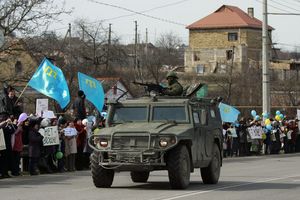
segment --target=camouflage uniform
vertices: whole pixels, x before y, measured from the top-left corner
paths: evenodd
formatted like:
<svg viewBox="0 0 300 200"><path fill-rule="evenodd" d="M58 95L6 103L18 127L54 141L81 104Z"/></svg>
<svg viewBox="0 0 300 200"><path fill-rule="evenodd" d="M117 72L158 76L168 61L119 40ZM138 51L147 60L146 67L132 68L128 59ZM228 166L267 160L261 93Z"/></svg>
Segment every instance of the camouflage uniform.
<svg viewBox="0 0 300 200"><path fill-rule="evenodd" d="M165 95L174 96L181 96L183 92L183 88L179 82L177 80L178 78L175 72L170 72L168 73L166 78L169 79L170 79L168 84L170 85L163 91L164 96Z"/></svg>

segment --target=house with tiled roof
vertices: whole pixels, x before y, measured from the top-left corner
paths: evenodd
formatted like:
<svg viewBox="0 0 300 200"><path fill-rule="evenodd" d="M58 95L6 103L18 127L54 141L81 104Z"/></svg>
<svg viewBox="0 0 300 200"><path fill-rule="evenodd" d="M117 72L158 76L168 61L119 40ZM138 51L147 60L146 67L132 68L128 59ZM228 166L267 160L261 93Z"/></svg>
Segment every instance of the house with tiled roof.
<svg viewBox="0 0 300 200"><path fill-rule="evenodd" d="M102 78L97 78L98 81L100 81L103 87L105 93L105 97L109 100L115 100L119 98L121 95L120 101L124 100L128 98L132 98L133 96L132 94L126 85L122 80L120 77L100 77ZM126 93L124 96L123 94L126 92Z"/></svg>
<svg viewBox="0 0 300 200"><path fill-rule="evenodd" d="M248 8L248 14L236 6L223 5L213 13L185 27L189 30L189 46L185 52L185 66L187 72L195 72L199 74L221 73L225 73L230 70L237 71L241 71L252 65L257 66L261 60L262 44L262 22L254 17L254 8ZM273 28L269 26L269 37L270 39Z"/></svg>

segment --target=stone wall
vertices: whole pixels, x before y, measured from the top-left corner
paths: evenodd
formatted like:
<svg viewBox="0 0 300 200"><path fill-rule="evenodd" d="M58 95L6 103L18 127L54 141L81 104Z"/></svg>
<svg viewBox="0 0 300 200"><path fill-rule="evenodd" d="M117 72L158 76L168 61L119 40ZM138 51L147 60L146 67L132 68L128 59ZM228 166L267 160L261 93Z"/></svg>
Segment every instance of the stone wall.
<svg viewBox="0 0 300 200"><path fill-rule="evenodd" d="M201 65L205 67L204 74L209 73L214 73L218 71L217 68L226 65L227 67L232 65L232 60L228 59L227 52L233 49L233 45L235 47L234 52L234 57L233 62L236 70L241 71L249 66L249 62L253 61L257 62L261 60L262 44L262 30L257 29L242 28L244 29L221 29L199 30L190 30L189 39L189 48L186 49L185 54L185 61L186 71L191 72L197 72L197 66ZM237 41L228 41L228 33L238 33Z"/></svg>

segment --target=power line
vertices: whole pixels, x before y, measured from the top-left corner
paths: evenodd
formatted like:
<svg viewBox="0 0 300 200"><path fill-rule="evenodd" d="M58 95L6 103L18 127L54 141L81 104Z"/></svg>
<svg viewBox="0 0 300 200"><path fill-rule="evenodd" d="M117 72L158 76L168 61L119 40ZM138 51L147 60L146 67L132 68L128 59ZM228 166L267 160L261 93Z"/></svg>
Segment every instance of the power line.
<svg viewBox="0 0 300 200"><path fill-rule="evenodd" d="M94 3L107 6L116 8L130 12L140 15L150 18L165 22L172 24L183 26L187 26L185 24L181 23L166 19L157 17L142 13L143 12L138 12L127 8L115 5L102 2L94 0L88 0Z"/></svg>
<svg viewBox="0 0 300 200"><path fill-rule="evenodd" d="M297 7L300 6L299 3L294 3L290 2L287 0L281 0L287 3L288 4L290 4Z"/></svg>
<svg viewBox="0 0 300 200"><path fill-rule="evenodd" d="M172 6L188 1L191 1L189 0L180 0L182 1L178 1L173 3L165 4L166 5L159 6L149 9L141 11L139 12L141 13L145 13L155 10L167 7ZM97 20L100 21L109 21L121 18L132 16L136 15L136 13L132 13L134 14L128 14L115 17L105 19L101 20ZM93 22L95 23L98 21Z"/></svg>
<svg viewBox="0 0 300 200"><path fill-rule="evenodd" d="M177 1L172 3L166 4L159 6L151 8L146 10L140 11L140 13L145 13L159 9L168 7L180 4L191 0L179 0L181 1ZM129 14L117 16L116 17L108 18L104 19L91 22L86 22L86 24L92 24L99 23L107 21L110 21L118 19L132 16L137 15L136 13L132 13L134 14ZM53 29L50 31L56 31L66 29L69 27L66 27L62 28Z"/></svg>
<svg viewBox="0 0 300 200"><path fill-rule="evenodd" d="M276 43L276 45L288 46L291 47L300 48L300 45L296 45L284 43Z"/></svg>
<svg viewBox="0 0 300 200"><path fill-rule="evenodd" d="M288 13L290 13L290 11L277 7L269 3L268 6L278 10L281 11ZM254 0L260 3L260 4L264 3L260 0Z"/></svg>
<svg viewBox="0 0 300 200"><path fill-rule="evenodd" d="M285 7L285 8L292 9L292 10L300 12L300 10L294 8L286 5L287 4L280 3L274 0L269 0L272 2L273 2L278 5Z"/></svg>

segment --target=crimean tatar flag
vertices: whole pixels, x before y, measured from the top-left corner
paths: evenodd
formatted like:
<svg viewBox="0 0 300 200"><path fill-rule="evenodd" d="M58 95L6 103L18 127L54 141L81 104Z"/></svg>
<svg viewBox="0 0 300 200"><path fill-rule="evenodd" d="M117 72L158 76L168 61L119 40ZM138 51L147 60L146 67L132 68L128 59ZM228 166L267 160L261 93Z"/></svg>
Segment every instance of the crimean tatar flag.
<svg viewBox="0 0 300 200"><path fill-rule="evenodd" d="M28 85L39 92L47 96L56 100L62 109L63 108L64 108L69 104L70 100L70 95L68 86L62 70L54 65L48 60L45 58L41 63L29 82Z"/></svg>
<svg viewBox="0 0 300 200"><path fill-rule="evenodd" d="M219 107L221 118L223 122L233 122L237 121L238 117L238 116L240 113L240 111L233 107L229 105L223 103L219 103Z"/></svg>
<svg viewBox="0 0 300 200"><path fill-rule="evenodd" d="M103 88L100 82L97 80L89 76L82 73L78 72L78 78L79 86L80 90L84 91L85 94L87 99L88 100L96 107L99 112L102 112L104 104L104 100L105 96Z"/></svg>

